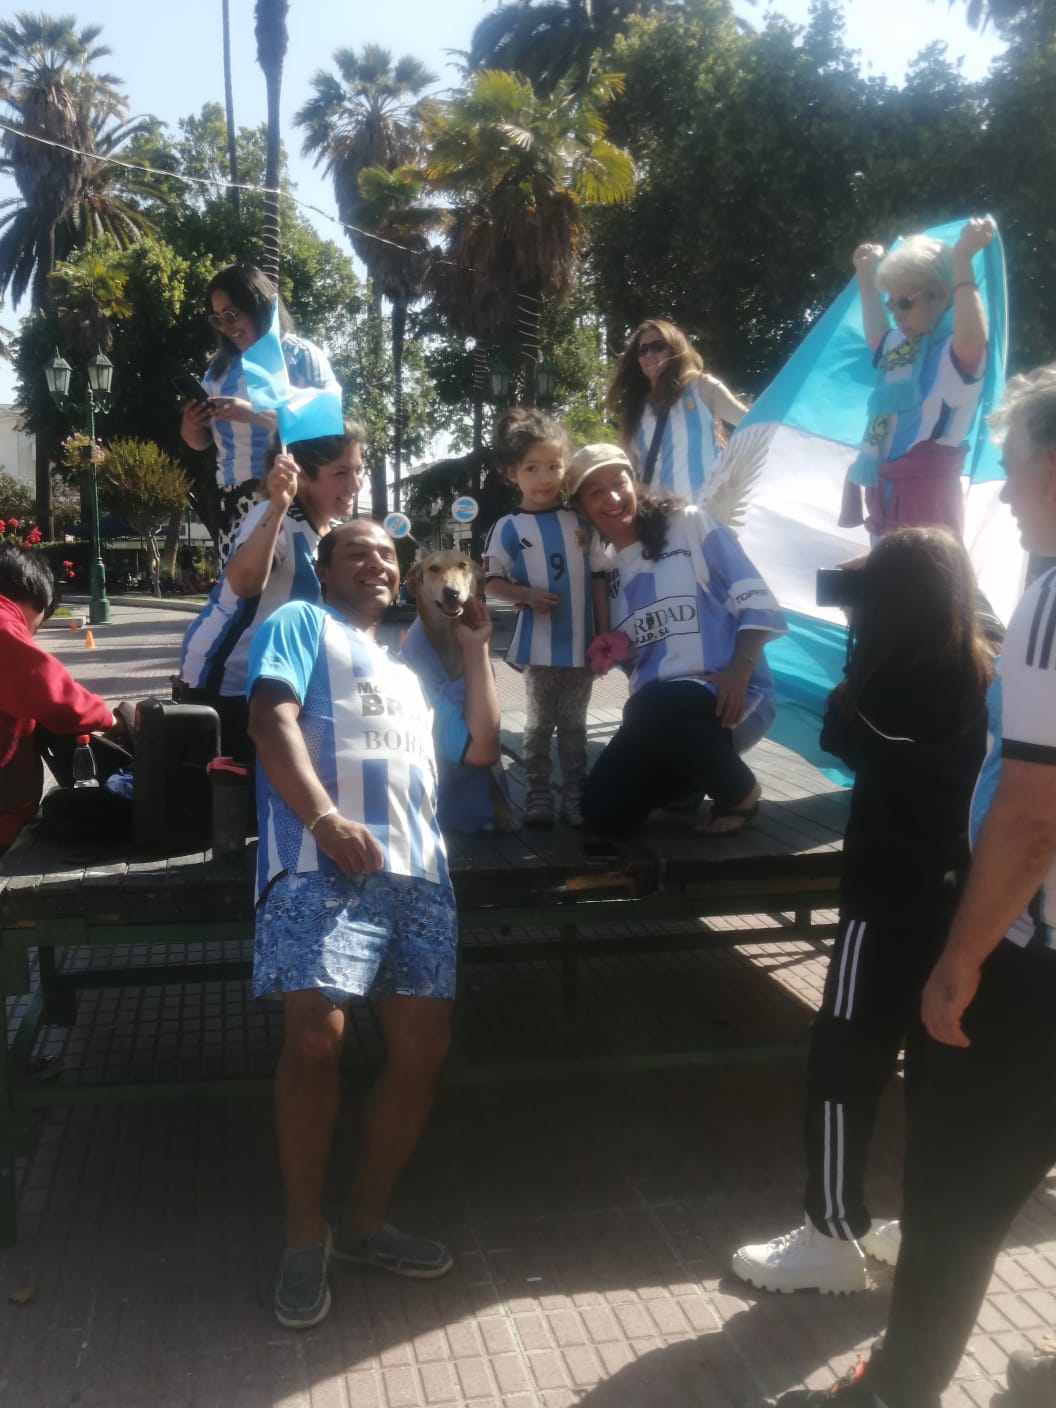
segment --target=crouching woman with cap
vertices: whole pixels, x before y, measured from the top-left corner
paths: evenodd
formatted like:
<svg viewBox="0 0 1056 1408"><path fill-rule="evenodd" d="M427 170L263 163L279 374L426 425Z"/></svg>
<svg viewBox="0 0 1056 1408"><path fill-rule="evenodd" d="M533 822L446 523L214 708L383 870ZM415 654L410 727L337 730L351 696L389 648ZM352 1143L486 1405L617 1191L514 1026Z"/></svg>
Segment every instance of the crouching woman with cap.
<svg viewBox="0 0 1056 1408"><path fill-rule="evenodd" d="M766 642L788 630L777 602L731 532L702 511L668 495L653 496L641 491L626 453L616 445L595 444L578 451L570 463L566 481L572 505L597 528L609 544L609 614L631 686L621 725L590 774L583 800L584 818L593 829L612 835L626 834L642 824L653 809L674 805L694 793L712 797L712 810L701 828L705 834L724 835L741 830L757 812L761 788L741 755L764 735L776 712L774 684L762 654Z"/></svg>

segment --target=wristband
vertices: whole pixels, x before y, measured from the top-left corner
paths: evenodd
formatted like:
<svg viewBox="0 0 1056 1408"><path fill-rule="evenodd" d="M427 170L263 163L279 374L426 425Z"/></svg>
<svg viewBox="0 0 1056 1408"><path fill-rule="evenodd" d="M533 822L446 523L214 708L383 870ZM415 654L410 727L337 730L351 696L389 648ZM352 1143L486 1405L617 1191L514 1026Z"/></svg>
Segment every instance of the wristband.
<svg viewBox="0 0 1056 1408"><path fill-rule="evenodd" d="M332 806L327 809L317 814L307 826L310 833L314 834L317 825L324 819L332 815L337 814L338 810L337 806Z"/></svg>
<svg viewBox="0 0 1056 1408"><path fill-rule="evenodd" d="M757 666L757 661L746 652L741 650L735 650L734 655L746 660L751 665L753 669Z"/></svg>
<svg viewBox="0 0 1056 1408"><path fill-rule="evenodd" d="M978 285L976 281L972 280L957 281L953 286L953 293L955 294L958 289L965 288L978 289Z"/></svg>

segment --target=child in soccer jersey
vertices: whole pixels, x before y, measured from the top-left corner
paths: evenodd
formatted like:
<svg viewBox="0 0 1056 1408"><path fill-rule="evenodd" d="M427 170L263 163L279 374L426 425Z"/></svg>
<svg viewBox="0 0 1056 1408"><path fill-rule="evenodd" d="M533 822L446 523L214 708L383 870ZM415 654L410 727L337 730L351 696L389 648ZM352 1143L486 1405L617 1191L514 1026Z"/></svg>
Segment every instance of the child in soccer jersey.
<svg viewBox="0 0 1056 1408"><path fill-rule="evenodd" d="M522 496L519 510L496 521L488 537L484 561L488 595L518 607L518 620L506 661L526 674L527 714L524 735L524 761L528 787L524 821L526 826L547 827L555 822L551 783L551 740L556 729L562 776L562 816L571 826L582 826L581 798L587 769L586 716L593 678L585 654L593 636L608 630L605 552L601 540L584 519L559 503L568 453L567 437L558 423L537 409L518 408L503 414L495 429L495 451L500 465Z"/></svg>

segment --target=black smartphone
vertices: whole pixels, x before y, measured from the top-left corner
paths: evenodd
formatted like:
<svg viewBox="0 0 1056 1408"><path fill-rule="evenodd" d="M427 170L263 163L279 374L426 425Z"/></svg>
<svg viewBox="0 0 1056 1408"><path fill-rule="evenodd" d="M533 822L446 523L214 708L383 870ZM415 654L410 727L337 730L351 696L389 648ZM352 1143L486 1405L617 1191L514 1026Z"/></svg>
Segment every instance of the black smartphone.
<svg viewBox="0 0 1056 1408"><path fill-rule="evenodd" d="M816 604L820 607L850 608L860 604L862 597L862 572L858 570L837 568L833 569L818 569L816 576Z"/></svg>
<svg viewBox="0 0 1056 1408"><path fill-rule="evenodd" d="M210 398L202 384L192 375L184 373L172 377L172 383L177 390L185 400L209 404Z"/></svg>

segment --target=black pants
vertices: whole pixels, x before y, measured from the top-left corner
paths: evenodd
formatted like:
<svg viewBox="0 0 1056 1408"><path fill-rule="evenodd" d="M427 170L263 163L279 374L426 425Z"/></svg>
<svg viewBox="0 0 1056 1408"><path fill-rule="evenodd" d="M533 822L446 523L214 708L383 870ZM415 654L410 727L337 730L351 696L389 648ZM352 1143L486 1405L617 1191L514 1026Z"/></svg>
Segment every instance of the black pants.
<svg viewBox="0 0 1056 1408"><path fill-rule="evenodd" d="M894 1073L900 1049L905 1045L905 1094L908 1107L916 1091L924 1032L919 1013L922 988L943 944L955 901L951 888L949 900L897 918L861 919L841 915L840 927L829 964L821 1006L813 1024L808 1062L804 1132L807 1172L805 1210L812 1223L825 1234L842 1239L860 1239L869 1229L871 1218L865 1202L864 1177L879 1099Z"/></svg>
<svg viewBox="0 0 1056 1408"><path fill-rule="evenodd" d="M243 695L225 696L206 690L191 687L172 676L172 699L177 703L207 705L218 713L221 733L221 753L249 766L255 763L255 749L248 735L249 711L249 702Z"/></svg>
<svg viewBox="0 0 1056 1408"><path fill-rule="evenodd" d="M643 824L650 812L695 791L704 791L721 805L735 805L751 792L756 778L734 749L731 730L721 726L715 715L715 697L708 688L694 681L661 681L646 686L629 698L624 708L621 726L589 774L581 805L588 827L606 834L622 835Z"/></svg>
<svg viewBox="0 0 1056 1408"><path fill-rule="evenodd" d="M884 1345L871 1362L868 1383L890 1408L937 1408L961 1357L983 1301L998 1252L1017 1212L1056 1160L1056 953L1019 950L1004 940L984 966L979 990L963 1021L971 1046L957 1049L928 1040L923 1054L923 1074L910 1125L902 1213L902 1241Z"/></svg>

